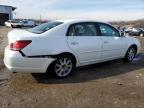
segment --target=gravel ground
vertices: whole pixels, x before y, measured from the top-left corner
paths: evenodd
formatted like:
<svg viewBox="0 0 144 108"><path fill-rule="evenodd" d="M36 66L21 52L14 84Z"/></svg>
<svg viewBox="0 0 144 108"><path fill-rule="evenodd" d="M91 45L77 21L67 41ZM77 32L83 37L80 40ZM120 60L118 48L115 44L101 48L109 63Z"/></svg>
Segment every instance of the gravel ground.
<svg viewBox="0 0 144 108"><path fill-rule="evenodd" d="M142 44L141 55L135 59L133 63L124 63L120 60L107 62L106 63L96 64L79 68L76 71L71 77L64 79L59 80L55 79L48 75L44 74L33 74L15 73L13 74L6 69L3 64L2 59L0 61L0 108L59 108L114 108L144 108L144 83L143 85L144 79L144 38L139 38ZM7 39L6 34L11 29L0 27L0 39L3 41L0 41L0 48L1 58L3 58L3 52L4 48L7 44Z"/></svg>

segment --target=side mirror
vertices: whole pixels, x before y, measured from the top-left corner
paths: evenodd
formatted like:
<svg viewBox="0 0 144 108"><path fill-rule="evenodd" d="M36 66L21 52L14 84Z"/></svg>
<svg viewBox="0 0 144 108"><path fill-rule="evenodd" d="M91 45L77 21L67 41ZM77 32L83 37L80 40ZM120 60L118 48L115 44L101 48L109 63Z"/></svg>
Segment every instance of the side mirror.
<svg viewBox="0 0 144 108"><path fill-rule="evenodd" d="M120 36L123 37L125 36L125 32L124 31L120 31Z"/></svg>

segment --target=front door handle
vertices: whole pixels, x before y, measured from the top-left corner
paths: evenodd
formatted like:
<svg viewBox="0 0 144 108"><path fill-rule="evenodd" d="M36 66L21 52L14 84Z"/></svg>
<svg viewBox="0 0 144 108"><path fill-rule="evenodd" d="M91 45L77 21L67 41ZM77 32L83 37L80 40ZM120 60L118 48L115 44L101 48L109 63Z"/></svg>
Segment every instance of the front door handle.
<svg viewBox="0 0 144 108"><path fill-rule="evenodd" d="M72 45L76 45L80 43L77 42L71 42Z"/></svg>

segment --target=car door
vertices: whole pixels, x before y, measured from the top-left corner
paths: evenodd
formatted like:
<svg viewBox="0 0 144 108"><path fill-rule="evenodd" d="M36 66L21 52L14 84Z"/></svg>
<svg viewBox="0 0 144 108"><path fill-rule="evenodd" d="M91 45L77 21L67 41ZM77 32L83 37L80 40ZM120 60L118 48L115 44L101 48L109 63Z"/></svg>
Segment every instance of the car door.
<svg viewBox="0 0 144 108"><path fill-rule="evenodd" d="M103 43L102 48L102 60L106 60L118 58L124 57L125 55L126 50L127 46L126 42L125 37L120 36L120 35L119 31L110 25L102 23L99 23L99 27L101 35L102 45Z"/></svg>
<svg viewBox="0 0 144 108"><path fill-rule="evenodd" d="M95 24L95 23L88 22L84 22L82 23L72 24L69 28L68 32L67 36L68 34L68 44L71 50L73 50L78 57L80 64L89 64L94 63L99 61L101 57L102 45L101 39L98 32L97 27Z"/></svg>

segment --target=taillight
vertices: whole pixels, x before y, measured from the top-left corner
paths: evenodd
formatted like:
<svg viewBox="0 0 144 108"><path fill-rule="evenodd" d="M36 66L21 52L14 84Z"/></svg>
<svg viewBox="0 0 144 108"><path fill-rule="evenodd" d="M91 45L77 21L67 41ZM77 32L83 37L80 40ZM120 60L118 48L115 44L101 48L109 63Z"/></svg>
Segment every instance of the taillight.
<svg viewBox="0 0 144 108"><path fill-rule="evenodd" d="M22 40L18 41L14 42L16 43L11 43L10 45L10 49L14 51L18 51L22 49L28 45L33 41L30 40Z"/></svg>

